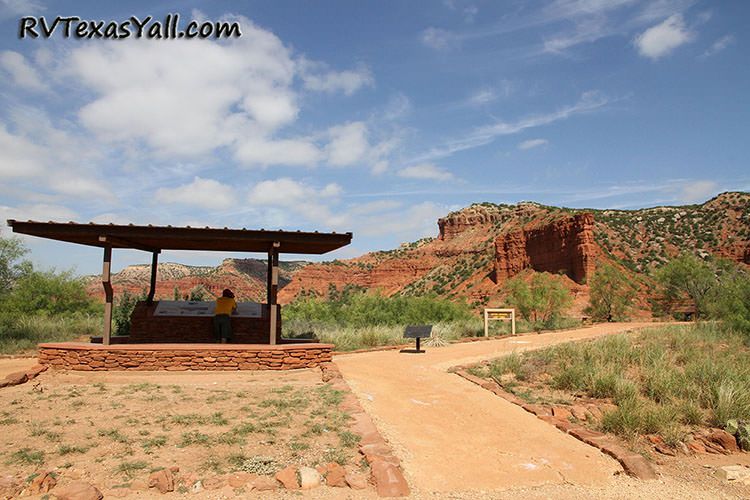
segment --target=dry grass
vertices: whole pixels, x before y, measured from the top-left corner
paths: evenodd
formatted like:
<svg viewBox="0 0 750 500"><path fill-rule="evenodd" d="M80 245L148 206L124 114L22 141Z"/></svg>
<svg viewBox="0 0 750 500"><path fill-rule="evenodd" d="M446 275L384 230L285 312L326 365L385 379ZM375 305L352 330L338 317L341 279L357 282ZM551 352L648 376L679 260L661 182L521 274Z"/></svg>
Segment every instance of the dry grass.
<svg viewBox="0 0 750 500"><path fill-rule="evenodd" d="M311 369L288 373L211 373L162 375L176 383L157 383L163 376L134 374L74 374L44 373L38 380L42 384L37 390L30 384L4 389L0 394L0 426L0 461L7 472L27 477L42 469L76 469L97 484L125 483L139 477L144 478L155 468L178 465L182 471L190 471L203 476L242 470L256 470L264 462L266 472L271 473L290 464L313 466L332 460L358 466L357 439L348 429L350 416L339 408L344 395L320 381L320 373Z"/></svg>

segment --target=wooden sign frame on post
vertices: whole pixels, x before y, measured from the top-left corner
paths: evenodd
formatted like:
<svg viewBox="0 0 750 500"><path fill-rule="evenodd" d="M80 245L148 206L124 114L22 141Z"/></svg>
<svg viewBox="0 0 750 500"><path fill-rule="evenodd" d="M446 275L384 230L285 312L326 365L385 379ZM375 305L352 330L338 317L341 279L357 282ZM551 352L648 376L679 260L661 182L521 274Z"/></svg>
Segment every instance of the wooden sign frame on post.
<svg viewBox="0 0 750 500"><path fill-rule="evenodd" d="M511 320L511 334L516 336L516 330L515 309L511 308L484 308L484 331L485 337L489 336L488 326L489 328L489 321L494 320ZM491 317L496 316L498 317Z"/></svg>

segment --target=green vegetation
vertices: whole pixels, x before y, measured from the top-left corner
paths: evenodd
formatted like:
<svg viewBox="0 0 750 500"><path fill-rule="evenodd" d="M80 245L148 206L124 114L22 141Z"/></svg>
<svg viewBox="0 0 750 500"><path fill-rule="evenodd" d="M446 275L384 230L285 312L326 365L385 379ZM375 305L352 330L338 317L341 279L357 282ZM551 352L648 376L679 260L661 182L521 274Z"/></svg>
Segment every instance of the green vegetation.
<svg viewBox="0 0 750 500"><path fill-rule="evenodd" d="M609 264L602 264L589 279L590 293L590 304L586 311L594 320L619 321L626 319L628 310L632 304L637 290L622 271L613 265Z"/></svg>
<svg viewBox="0 0 750 500"><path fill-rule="evenodd" d="M18 239L0 237L0 354L15 353L34 349L39 342L69 340L82 336L98 333L101 324L100 307L86 295L83 281L74 277L71 271L57 272L53 270L47 271L35 271L31 262L22 259L28 251Z"/></svg>
<svg viewBox="0 0 750 500"><path fill-rule="evenodd" d="M534 330L558 328L561 320L563 311L572 304L573 298L570 292L560 278L548 273L534 273L529 283L526 272L511 279L506 283L506 290L508 294L507 301L515 307L523 318L532 323Z"/></svg>
<svg viewBox="0 0 750 500"><path fill-rule="evenodd" d="M750 277L745 269L727 260L710 258L704 260L688 254L684 254L668 263L656 272L656 277L659 287L655 308L657 312L672 312L681 305L688 304L694 308L695 319L710 318L722 320L732 329L750 336Z"/></svg>
<svg viewBox="0 0 750 500"><path fill-rule="evenodd" d="M618 407L604 414L600 426L604 430L629 438L639 434L659 433L669 442L675 443L684 437L692 426L707 425L723 427L731 420L750 419L750 349L747 345L747 337L717 323L699 323L687 326L670 326L651 329L634 336L619 335L582 343L570 343L542 350L500 358L474 372L482 376L491 377L516 390L519 384L532 392L547 389L560 390L573 395L612 400Z"/></svg>
<svg viewBox="0 0 750 500"><path fill-rule="evenodd" d="M424 324L434 324L433 335L439 335L448 341L467 336L476 336L482 333L482 322L468 305L430 297L395 296L391 297L367 293L360 288L348 287L339 292L333 286L327 299L311 295L304 295L282 309L284 333L287 337L308 337L313 335L322 341L335 344L337 349L343 351L378 346L404 344L403 331L405 325Z"/></svg>

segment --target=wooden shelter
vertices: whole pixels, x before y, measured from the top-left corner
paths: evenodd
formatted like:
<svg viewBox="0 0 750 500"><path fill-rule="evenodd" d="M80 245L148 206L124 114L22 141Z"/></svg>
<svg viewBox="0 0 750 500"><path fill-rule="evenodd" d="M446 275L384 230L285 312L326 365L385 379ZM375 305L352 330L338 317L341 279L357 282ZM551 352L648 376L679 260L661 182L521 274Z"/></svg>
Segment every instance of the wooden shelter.
<svg viewBox="0 0 750 500"><path fill-rule="evenodd" d="M134 249L150 252L152 256L150 283L147 303L152 304L155 295L158 261L158 257L162 250L221 251L232 252L267 252L268 260L267 283L267 316L269 320L269 344L277 344L277 324L279 307L277 301L279 270L279 255L283 253L306 254L323 254L347 245L351 242L352 233L330 233L291 231L275 231L220 228L197 228L189 227L120 225L70 222L66 223L7 220L14 233L30 235L55 240L103 248L102 284L105 292L104 328L102 342L105 346L111 343L113 300L113 291L111 281L112 249Z"/></svg>

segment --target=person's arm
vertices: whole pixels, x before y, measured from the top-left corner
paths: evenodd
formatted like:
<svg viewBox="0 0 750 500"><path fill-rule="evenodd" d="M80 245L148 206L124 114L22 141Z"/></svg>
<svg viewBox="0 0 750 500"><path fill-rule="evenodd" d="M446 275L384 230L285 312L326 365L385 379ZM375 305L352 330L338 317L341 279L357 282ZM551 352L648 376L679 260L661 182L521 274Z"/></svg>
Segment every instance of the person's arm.
<svg viewBox="0 0 750 500"><path fill-rule="evenodd" d="M232 299L233 303L232 312L232 314L236 314L237 312L237 303L235 299Z"/></svg>

